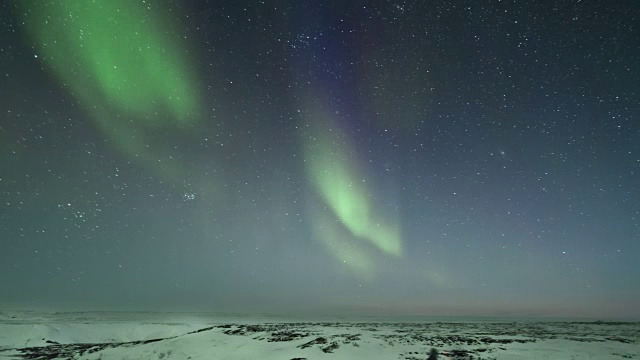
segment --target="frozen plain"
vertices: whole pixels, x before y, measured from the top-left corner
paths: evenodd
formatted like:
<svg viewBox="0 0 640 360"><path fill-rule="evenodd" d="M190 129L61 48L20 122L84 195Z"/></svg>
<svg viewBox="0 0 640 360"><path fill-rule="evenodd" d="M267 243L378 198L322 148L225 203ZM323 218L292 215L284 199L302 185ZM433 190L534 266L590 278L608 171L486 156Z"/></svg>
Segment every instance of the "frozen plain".
<svg viewBox="0 0 640 360"><path fill-rule="evenodd" d="M312 360L327 359L409 360L427 359L430 349L435 348L438 352L438 359L460 360L467 359L640 359L640 322L503 320L483 320L458 318L424 319L364 317L359 318L311 317L218 314L204 313L84 312L32 312L0 311L0 358L15 359L218 359Z"/></svg>

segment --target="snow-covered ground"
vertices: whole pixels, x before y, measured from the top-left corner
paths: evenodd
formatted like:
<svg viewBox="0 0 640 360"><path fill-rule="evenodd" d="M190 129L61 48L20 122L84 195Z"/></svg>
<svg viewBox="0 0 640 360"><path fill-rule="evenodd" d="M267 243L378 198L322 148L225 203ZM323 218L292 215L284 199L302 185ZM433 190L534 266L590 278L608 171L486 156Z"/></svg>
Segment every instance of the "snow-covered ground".
<svg viewBox="0 0 640 360"><path fill-rule="evenodd" d="M640 322L543 322L529 321L511 322L489 321L419 321L405 322L370 320L351 320L283 318L263 316L241 316L192 313L139 313L93 312L43 313L35 312L0 312L0 358L21 359L219 359L231 360L240 359L288 360L293 359L331 359L404 360L427 359L430 349L435 348L442 359L640 359Z"/></svg>

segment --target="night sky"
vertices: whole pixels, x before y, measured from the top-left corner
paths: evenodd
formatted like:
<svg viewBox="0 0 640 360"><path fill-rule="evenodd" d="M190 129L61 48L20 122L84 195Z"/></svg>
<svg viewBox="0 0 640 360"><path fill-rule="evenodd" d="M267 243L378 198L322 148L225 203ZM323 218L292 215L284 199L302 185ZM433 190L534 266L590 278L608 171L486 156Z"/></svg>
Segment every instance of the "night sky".
<svg viewBox="0 0 640 360"><path fill-rule="evenodd" d="M0 308L158 310L332 314L640 317L640 4L635 1L215 1L28 0L0 2Z"/></svg>

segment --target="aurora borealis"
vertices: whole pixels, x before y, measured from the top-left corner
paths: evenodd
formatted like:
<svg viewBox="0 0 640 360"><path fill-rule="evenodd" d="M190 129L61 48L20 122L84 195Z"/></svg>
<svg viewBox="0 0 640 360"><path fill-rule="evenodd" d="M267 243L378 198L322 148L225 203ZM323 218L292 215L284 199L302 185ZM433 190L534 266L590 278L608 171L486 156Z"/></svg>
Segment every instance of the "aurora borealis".
<svg viewBox="0 0 640 360"><path fill-rule="evenodd" d="M639 317L640 284L640 188L639 53L635 3L528 4L397 1L352 2L104 1L6 1L0 5L2 83L0 102L0 207L0 281L11 290L0 294L0 306L103 309L135 309L384 314Z"/></svg>
<svg viewBox="0 0 640 360"><path fill-rule="evenodd" d="M328 244L332 252L348 267L362 268L365 275L372 271L373 263L365 253L361 242L368 243L388 255L401 256L401 236L397 224L391 224L387 218L375 218L377 212L372 189L368 189L366 180L358 169L358 161L348 158L353 151L343 133L327 117L311 115L307 125L309 129L309 137L302 140L305 144L304 160L308 167L306 171L313 189L315 189L325 205L330 209L335 225L331 225L331 220L318 225L319 239ZM327 125L328 129L314 129ZM319 214L317 220L326 215ZM348 232L341 235L340 230ZM342 229L330 229L338 226Z"/></svg>
<svg viewBox="0 0 640 360"><path fill-rule="evenodd" d="M171 23L140 2L121 1L99 2L79 2L70 0L47 3L27 1L19 3L26 29L36 45L46 67L67 87L69 92L88 113L90 118L118 149L151 164L152 171L162 172L175 179L183 169L178 161L166 161L161 169L155 164L161 157L169 158L163 147L149 148L147 137L153 131L159 129L177 131L199 121L198 95L191 85L196 77L188 71L189 66L181 38L176 33L170 33Z"/></svg>

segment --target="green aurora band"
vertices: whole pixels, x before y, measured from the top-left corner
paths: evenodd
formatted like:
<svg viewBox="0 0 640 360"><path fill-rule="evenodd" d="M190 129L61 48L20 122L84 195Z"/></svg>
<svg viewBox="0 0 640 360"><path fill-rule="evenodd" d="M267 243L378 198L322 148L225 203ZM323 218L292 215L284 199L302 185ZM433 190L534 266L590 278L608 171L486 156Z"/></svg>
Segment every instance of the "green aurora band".
<svg viewBox="0 0 640 360"><path fill-rule="evenodd" d="M116 0L94 1L61 0L50 1L19 1L24 19L24 25L40 55L41 60L89 113L99 129L109 138L116 147L133 159L141 162L157 173L179 183L185 166L170 156L170 151L161 145L149 146L151 131L166 131L178 128L184 129L197 123L198 97L192 87L194 76L190 74L185 56L186 51L179 46L183 39L177 34L169 21L162 21L160 16L140 1Z"/></svg>
<svg viewBox="0 0 640 360"><path fill-rule="evenodd" d="M357 169L359 164L354 157L350 156L354 151L346 135L339 131L337 126L330 126L332 123L329 117L317 113L307 123L308 133L304 140L306 172L311 183L325 203L348 233L341 232L329 221L322 221L320 228L317 232L334 256L358 273L365 274L370 273L374 265L372 247L387 255L402 256L401 237L398 225L374 213L374 203L371 191ZM337 241L349 237L358 239L354 241ZM319 219L319 215L313 217Z"/></svg>

